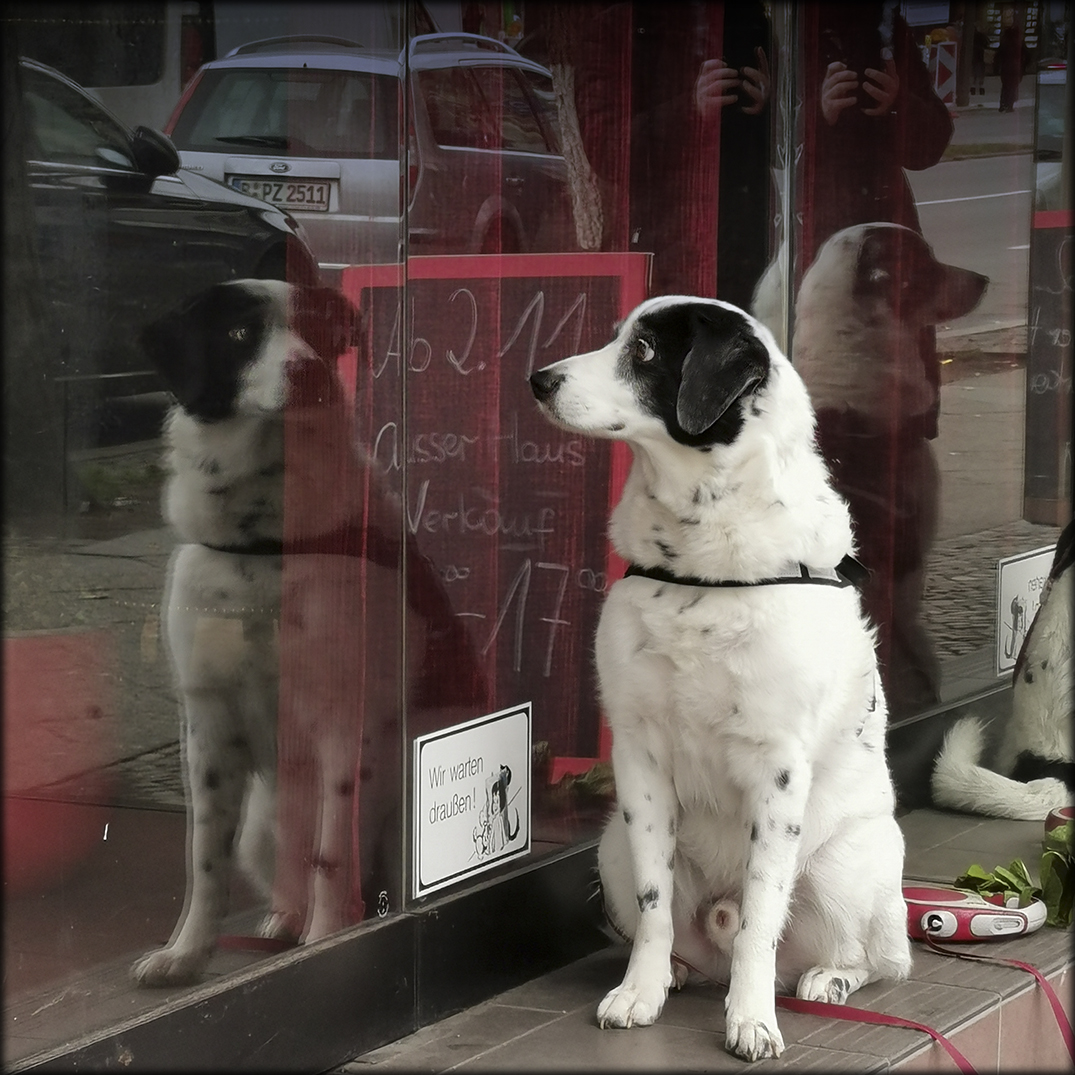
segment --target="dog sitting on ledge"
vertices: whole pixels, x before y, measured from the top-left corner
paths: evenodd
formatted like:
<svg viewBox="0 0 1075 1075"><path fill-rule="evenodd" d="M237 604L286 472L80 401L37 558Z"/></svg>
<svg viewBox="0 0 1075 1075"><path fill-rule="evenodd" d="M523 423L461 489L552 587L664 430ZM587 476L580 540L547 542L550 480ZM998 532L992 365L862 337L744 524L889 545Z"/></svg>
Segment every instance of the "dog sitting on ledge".
<svg viewBox="0 0 1075 1075"><path fill-rule="evenodd" d="M873 643L854 583L860 581L847 505L834 491L815 443L815 418L804 384L767 329L741 310L717 300L663 295L634 309L609 345L534 372L532 390L547 418L573 432L629 442L635 459L609 526L614 548L632 566L608 593L597 630L596 659L602 700L613 734L612 758L618 802L599 843L599 867L606 912L614 930L634 942L625 978L597 1007L601 1027L641 1027L657 1020L674 978L673 955L728 986L725 1047L748 1061L780 1056L784 1047L775 1012L775 987L794 990L800 998L839 1003L872 979L906 977L911 965L901 881L904 846L884 754L886 709Z"/></svg>

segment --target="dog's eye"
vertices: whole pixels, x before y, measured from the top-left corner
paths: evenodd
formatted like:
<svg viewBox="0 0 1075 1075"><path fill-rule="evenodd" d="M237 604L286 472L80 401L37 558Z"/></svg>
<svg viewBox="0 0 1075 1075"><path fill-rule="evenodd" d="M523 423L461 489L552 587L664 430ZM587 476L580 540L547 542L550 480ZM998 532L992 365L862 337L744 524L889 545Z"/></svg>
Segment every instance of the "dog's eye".
<svg viewBox="0 0 1075 1075"><path fill-rule="evenodd" d="M655 355L655 351L651 344L642 339L638 339L635 345L635 356L639 362L645 363L651 361Z"/></svg>
<svg viewBox="0 0 1075 1075"><path fill-rule="evenodd" d="M232 327L228 333L229 339L237 343L242 343L246 341L249 335L249 327L244 325Z"/></svg>

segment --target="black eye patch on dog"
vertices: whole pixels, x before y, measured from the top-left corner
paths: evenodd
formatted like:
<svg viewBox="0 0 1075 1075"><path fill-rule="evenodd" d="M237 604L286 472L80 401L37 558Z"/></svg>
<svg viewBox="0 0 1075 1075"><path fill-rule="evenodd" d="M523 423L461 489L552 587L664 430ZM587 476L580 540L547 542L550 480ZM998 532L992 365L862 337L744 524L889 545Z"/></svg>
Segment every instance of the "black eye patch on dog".
<svg viewBox="0 0 1075 1075"><path fill-rule="evenodd" d="M734 406L744 395L763 386L769 375L770 361L767 348L756 335L750 322L740 311L701 302L675 303L639 317L635 332L654 344L654 354L647 362L634 362L630 376L637 385L641 404L663 420L671 436L680 443L696 446L733 443L743 426L742 408Z"/></svg>
<svg viewBox="0 0 1075 1075"><path fill-rule="evenodd" d="M223 284L208 288L179 310L168 314L147 326L141 337L142 347L179 403L188 413L204 421L217 421L229 416L233 410L242 371L254 360L262 346L268 328L271 300L267 295L254 293L242 287Z"/></svg>

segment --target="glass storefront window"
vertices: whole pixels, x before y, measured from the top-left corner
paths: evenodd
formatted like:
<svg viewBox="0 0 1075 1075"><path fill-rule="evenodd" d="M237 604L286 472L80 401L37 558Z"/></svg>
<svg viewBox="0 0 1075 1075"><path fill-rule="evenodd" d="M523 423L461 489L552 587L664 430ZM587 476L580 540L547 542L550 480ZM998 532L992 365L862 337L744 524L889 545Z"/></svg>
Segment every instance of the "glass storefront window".
<svg viewBox="0 0 1075 1075"><path fill-rule="evenodd" d="M28 5L5 12L5 534L4 581L5 1065L25 1068L129 1020L205 1004L304 964L328 966L340 937L414 936L456 901L483 900L592 846L616 794L591 659L600 603L625 566L608 547L607 522L630 463L629 450L557 430L538 413L526 378L546 363L603 345L633 306L652 294L699 294L745 307L772 329L812 391L821 449L852 512L899 751L901 796L927 797L928 764L914 753L951 708L988 697L1006 719L1005 688L1038 591L1004 591L997 564L1050 547L1071 517L1070 336L1070 5L1030 4L1014 69L999 5L949 4L942 27L932 4L470 3L389 0L375 4L162 4ZM412 979L376 999L426 1019L432 1004ZM192 28L208 65L184 87L168 81L194 54ZM41 31L42 12L63 22L63 49ZM186 951L129 969L170 941Z"/></svg>

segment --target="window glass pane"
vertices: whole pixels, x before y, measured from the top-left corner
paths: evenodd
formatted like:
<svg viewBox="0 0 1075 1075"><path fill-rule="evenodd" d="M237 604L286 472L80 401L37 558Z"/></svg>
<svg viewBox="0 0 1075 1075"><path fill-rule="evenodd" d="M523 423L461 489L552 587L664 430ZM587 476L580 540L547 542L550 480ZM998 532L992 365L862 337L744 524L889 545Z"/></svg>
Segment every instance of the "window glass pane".
<svg viewBox="0 0 1075 1075"><path fill-rule="evenodd" d="M196 151L239 151L260 145L294 157L396 159L398 91L395 78L359 73L242 69L209 73L204 77L193 107L182 115L173 132L178 148Z"/></svg>
<svg viewBox="0 0 1075 1075"><path fill-rule="evenodd" d="M167 4L151 2L71 3L52 2L40 6L34 17L24 21L20 39L22 54L52 66L85 86L104 87L147 86L161 79L165 63L168 20L165 11Z"/></svg>
<svg viewBox="0 0 1075 1075"><path fill-rule="evenodd" d="M90 101L54 78L36 74L28 69L23 101L27 109L31 143L44 161L85 164L135 170L126 134L99 108Z"/></svg>
<svg viewBox="0 0 1075 1075"><path fill-rule="evenodd" d="M4 428L5 1062L13 1064L151 1012L182 1010L189 989L212 983L210 1008L306 943L311 965L334 954L312 944L458 895L593 844L616 805L610 730L595 664L599 618L627 562L681 553L664 531L628 550L610 516L638 459L613 418L593 435L548 420L535 399L535 371L607 345L630 310L650 296L691 295L741 306L769 328L809 388L825 465L849 506L889 711L888 742L903 805L927 802L932 740L957 705L987 705L997 741L1016 728L1013 672L1044 590L1051 548L1071 516L1071 252L1069 4L984 5L978 24L937 25L937 4L645 3L264 3L22 5L6 23L19 55L56 65L92 95L25 61L5 70ZM677 406L685 359L647 397L647 357L610 359L618 371L593 406L622 398L687 467L718 461L737 436L699 445ZM130 126L168 122L182 165L174 175L139 176L130 133L98 109L101 98ZM705 654L714 629L687 599L666 627ZM182 93L194 19L215 61ZM642 639L655 614L642 608L629 668L655 659ZM669 524L689 532L697 505L684 501ZM741 688L731 673L701 703Z"/></svg>
<svg viewBox="0 0 1075 1075"><path fill-rule="evenodd" d="M403 527L398 475L373 471L354 438L366 386L355 383L371 324L339 291L342 265L397 266L405 227L399 39L382 38L375 56L330 42L315 71L302 51L278 68L207 72L179 114L179 170L153 179L134 166L135 140L84 91L27 60L5 70L7 211L5 215L4 820L6 1066L113 1026L118 1009L137 1018L181 1002L186 992L403 908ZM368 38L366 5L331 5L336 38ZM183 5L166 5L170 70L179 68ZM30 41L46 5L29 5L5 29ZM134 54L145 41L116 22L117 46ZM128 86L134 116L159 93ZM291 31L302 33L304 5L287 5ZM246 6L248 42L266 13ZM180 135L198 123L204 136L193 151ZM254 136L241 144L216 141L234 133Z"/></svg>
<svg viewBox="0 0 1075 1075"><path fill-rule="evenodd" d="M878 646L893 720L907 719L1003 683L1004 649L1013 647L1011 610L999 606L997 561L1054 542L1065 511L1063 495L1049 507L1033 502L1023 445L1040 419L1027 385L1028 317L1032 313L1030 255L1042 233L1030 228L1034 199L1035 79L1022 76L1022 54L1008 76L1002 58L972 98L955 77L959 47L942 27L922 46L929 27L913 27L888 5L810 5L797 23L804 58L795 77L802 96L796 129L794 206L794 326L789 347L818 409L819 441L855 519L862 560L874 571L865 593L868 611L879 628ZM1051 123L1047 99L1039 109L1039 131L1047 144Z"/></svg>
<svg viewBox="0 0 1075 1075"><path fill-rule="evenodd" d="M483 93L475 71L467 68L422 72L417 76L428 112L433 135L439 145L472 148L494 148L500 143L493 103L496 99Z"/></svg>
<svg viewBox="0 0 1075 1075"><path fill-rule="evenodd" d="M500 145L504 150L540 153L549 151L533 108L523 88L513 72L500 68L477 68L474 73L482 87L485 98L491 101L500 101Z"/></svg>
<svg viewBox="0 0 1075 1075"><path fill-rule="evenodd" d="M557 153L562 153L562 143L559 118L557 113L554 93L551 79L534 71L526 70L517 73L530 91L530 98L540 120L543 133L546 138L551 139L551 149Z"/></svg>

